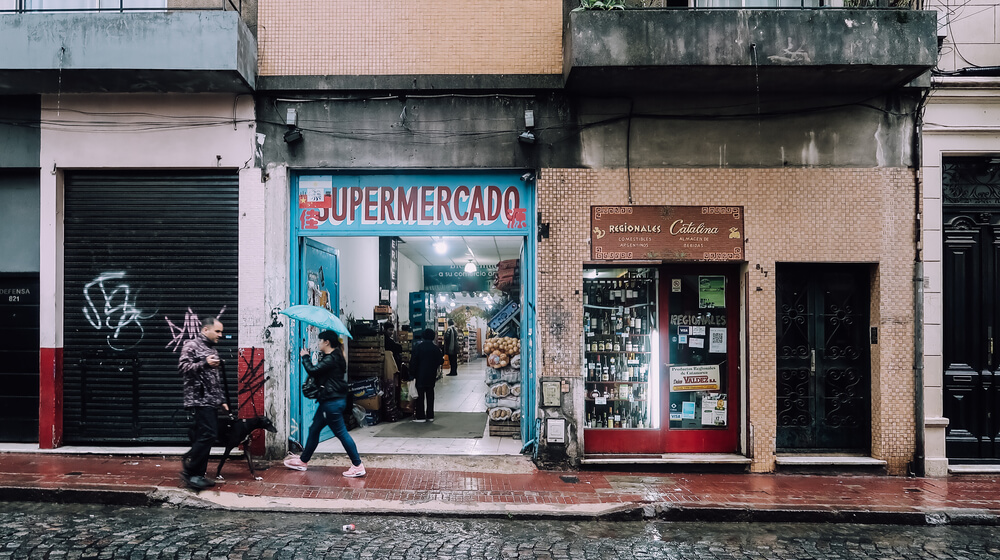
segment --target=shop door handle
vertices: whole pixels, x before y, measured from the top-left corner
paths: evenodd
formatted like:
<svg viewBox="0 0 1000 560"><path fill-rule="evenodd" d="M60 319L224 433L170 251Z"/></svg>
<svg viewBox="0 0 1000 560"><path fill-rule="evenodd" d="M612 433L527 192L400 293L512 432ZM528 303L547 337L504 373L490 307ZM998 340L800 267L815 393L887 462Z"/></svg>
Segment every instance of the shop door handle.
<svg viewBox="0 0 1000 560"><path fill-rule="evenodd" d="M988 345L987 363L986 366L988 369L992 369L993 365L993 357L994 351L993 336L992 332L993 326L987 327Z"/></svg>
<svg viewBox="0 0 1000 560"><path fill-rule="evenodd" d="M816 350L811 348L810 363L810 375L814 377L816 370Z"/></svg>

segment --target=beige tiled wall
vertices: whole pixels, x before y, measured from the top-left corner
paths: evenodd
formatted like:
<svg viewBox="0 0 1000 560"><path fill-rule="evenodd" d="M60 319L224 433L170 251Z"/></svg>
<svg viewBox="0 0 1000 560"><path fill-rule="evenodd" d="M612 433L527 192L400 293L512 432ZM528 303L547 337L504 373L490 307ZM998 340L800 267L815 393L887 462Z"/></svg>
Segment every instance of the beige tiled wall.
<svg viewBox="0 0 1000 560"><path fill-rule="evenodd" d="M765 473L774 469L775 403L775 262L853 262L873 264L871 322L879 328L879 344L872 346L872 456L886 460L891 474L904 474L914 450L913 323L914 196L915 182L912 171L903 169L647 169L630 171L633 205L744 205L748 274L747 329L749 352L745 384L749 392L749 417L754 429L752 471ZM581 374L582 302L582 268L589 255L589 209L591 205L628 204L629 177L625 170L543 169L538 181L538 205L542 223L550 223L550 237L538 242L540 360L541 374L575 377Z"/></svg>
<svg viewBox="0 0 1000 560"><path fill-rule="evenodd" d="M442 0L304 0L293 2L270 0L259 2L258 20L259 74L264 76L460 74L560 74L562 70L562 2L555 0L510 0L499 2L476 0L453 2Z"/></svg>

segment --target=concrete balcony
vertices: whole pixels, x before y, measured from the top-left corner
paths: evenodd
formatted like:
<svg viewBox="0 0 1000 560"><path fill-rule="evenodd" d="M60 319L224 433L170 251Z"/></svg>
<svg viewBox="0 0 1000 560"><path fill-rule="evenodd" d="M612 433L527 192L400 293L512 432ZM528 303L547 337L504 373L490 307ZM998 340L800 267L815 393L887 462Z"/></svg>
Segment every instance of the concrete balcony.
<svg viewBox="0 0 1000 560"><path fill-rule="evenodd" d="M237 11L195 10L174 12L0 13L0 95L52 93L139 92L249 92L254 89L257 69L257 42Z"/></svg>
<svg viewBox="0 0 1000 560"><path fill-rule="evenodd" d="M933 67L937 58L936 12L904 9L638 9L607 11L571 11L565 40L564 77L569 89L581 92L612 93L623 91L676 92L714 91L735 92L882 91L907 84Z"/></svg>

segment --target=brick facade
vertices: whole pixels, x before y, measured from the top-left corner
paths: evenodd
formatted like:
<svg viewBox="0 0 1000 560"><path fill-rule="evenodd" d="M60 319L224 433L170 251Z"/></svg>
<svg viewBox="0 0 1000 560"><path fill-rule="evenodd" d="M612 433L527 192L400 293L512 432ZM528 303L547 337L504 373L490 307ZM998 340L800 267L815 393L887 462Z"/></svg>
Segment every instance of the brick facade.
<svg viewBox="0 0 1000 560"><path fill-rule="evenodd" d="M582 267L589 258L589 206L629 204L629 180L634 205L721 205L745 207L746 264L743 270L747 284L743 302L746 312L744 385L749 395L749 420L753 427L751 471L768 472L775 469L776 402L775 397L775 262L871 263L871 325L879 327L879 344L871 346L872 382L872 457L885 460L890 474L904 474L914 453L913 288L915 176L910 169L683 169L633 169L630 174L621 169L543 169L538 181L538 208L543 223L550 223L550 237L538 241L539 369L546 376L580 377L582 360Z"/></svg>
<svg viewBox="0 0 1000 560"><path fill-rule="evenodd" d="M562 2L551 0L516 0L498 3L481 0L457 3L438 0L419 2L412 0L362 0L358 2L340 2L334 10L327 1L306 0L299 2L268 2L260 4L258 18L259 76L437 75L444 74L562 74Z"/></svg>

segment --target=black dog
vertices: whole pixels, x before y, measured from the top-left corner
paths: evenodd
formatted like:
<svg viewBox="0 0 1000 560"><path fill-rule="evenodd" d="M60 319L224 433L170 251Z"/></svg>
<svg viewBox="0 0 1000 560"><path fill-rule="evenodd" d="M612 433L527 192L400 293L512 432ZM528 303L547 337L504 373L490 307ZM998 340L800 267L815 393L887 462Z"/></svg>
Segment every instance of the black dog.
<svg viewBox="0 0 1000 560"><path fill-rule="evenodd" d="M276 428L268 418L259 416L247 419L235 419L230 422L226 421L220 423L219 430L219 443L225 447L225 451L219 463L216 474L217 479L222 480L221 472L224 465L229 457L232 450L238 446L242 446L251 475L255 480L262 480L256 475L249 447L251 434L257 429L264 429L270 432L277 432Z"/></svg>

